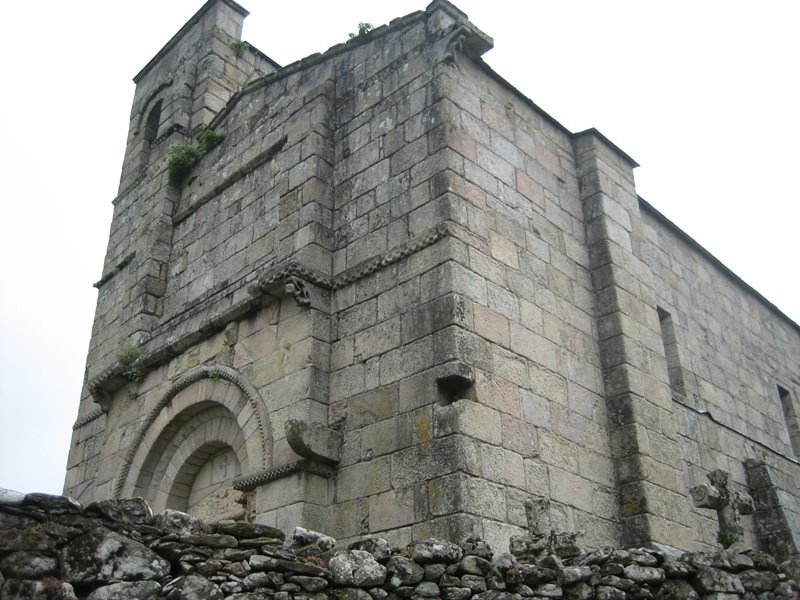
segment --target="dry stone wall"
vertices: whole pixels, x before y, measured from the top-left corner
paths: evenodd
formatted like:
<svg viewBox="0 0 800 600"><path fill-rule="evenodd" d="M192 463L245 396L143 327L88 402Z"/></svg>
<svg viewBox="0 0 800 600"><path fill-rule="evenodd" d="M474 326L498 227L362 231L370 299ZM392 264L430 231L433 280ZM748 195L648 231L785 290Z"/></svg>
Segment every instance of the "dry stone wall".
<svg viewBox="0 0 800 600"><path fill-rule="evenodd" d="M0 597L4 600L113 600L179 599L298 600L378 600L440 598L447 600L520 600L524 598L611 599L724 599L763 600L797 598L800 593L800 561L787 561L779 565L769 554L752 550L670 554L652 548L580 550L574 534L522 535L510 539L509 552L493 548L476 536L456 541L432 538L394 549L381 538L366 538L343 548L330 536L298 528L287 538L280 529L239 521L205 523L185 513L167 510L155 515L141 498L95 502L84 507L69 497L19 493L0 489Z"/></svg>

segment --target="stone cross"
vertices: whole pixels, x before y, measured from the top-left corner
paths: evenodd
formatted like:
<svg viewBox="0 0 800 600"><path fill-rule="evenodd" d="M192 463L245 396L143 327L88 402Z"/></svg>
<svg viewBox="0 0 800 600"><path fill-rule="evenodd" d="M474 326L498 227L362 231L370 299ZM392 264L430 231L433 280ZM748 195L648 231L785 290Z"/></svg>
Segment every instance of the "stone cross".
<svg viewBox="0 0 800 600"><path fill-rule="evenodd" d="M740 521L740 515L753 514L753 500L749 495L730 491L727 485L729 474L724 471L718 469L706 474L711 485L701 484L691 488L690 493L695 506L701 508L710 508L717 511L720 535L725 536L732 534L741 539L743 531Z"/></svg>

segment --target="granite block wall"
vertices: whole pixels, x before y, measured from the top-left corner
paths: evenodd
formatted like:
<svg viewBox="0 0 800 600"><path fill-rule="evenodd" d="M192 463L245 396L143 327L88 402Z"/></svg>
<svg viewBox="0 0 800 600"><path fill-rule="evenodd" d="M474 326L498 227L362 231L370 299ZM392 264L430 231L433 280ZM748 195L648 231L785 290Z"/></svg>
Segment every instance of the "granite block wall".
<svg viewBox="0 0 800 600"><path fill-rule="evenodd" d="M800 329L635 194L634 161L596 130L572 134L493 71L480 59L493 42L445 0L283 68L239 40L246 11L232 0L209 0L136 78L131 127L99 295L83 393L67 469L65 491L83 502L141 494L157 509L173 508L209 518L222 514L277 527L295 523L329 532L345 542L376 534L399 546L430 537L459 538L474 535L498 544L529 526L525 505L536 498L548 500L556 530L583 530L586 543L709 549L715 542L714 511L694 507L688 490L716 468L730 472L732 489L752 493L760 512L745 521L744 537L755 546L780 538L777 554L791 556L797 546ZM170 162L180 144L194 147L195 158L179 179L170 174ZM216 145L200 142L212 130Z"/></svg>

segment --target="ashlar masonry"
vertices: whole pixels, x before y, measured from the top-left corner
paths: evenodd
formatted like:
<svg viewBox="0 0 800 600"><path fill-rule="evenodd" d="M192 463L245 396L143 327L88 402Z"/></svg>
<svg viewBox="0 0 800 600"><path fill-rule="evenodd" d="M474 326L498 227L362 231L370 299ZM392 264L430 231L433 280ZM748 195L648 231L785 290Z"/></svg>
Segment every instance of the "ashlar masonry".
<svg viewBox="0 0 800 600"><path fill-rule="evenodd" d="M514 88L480 59L494 42L445 0L283 68L240 38L246 11L232 0L209 0L137 75L129 134L99 293L84 385L67 468L65 492L83 502L142 495L156 510L170 506L206 518L245 517L276 528L303 525L345 541L376 533L398 544L435 536L503 540L524 530L526 501L549 500L554 527L585 530L584 543L629 546L658 543L690 551L716 544L716 513L693 504L689 491L717 469L729 473L728 489L753 496L754 516L741 519L745 540L780 555L796 554L800 536L800 328L635 193L632 159L596 130L571 133Z"/></svg>

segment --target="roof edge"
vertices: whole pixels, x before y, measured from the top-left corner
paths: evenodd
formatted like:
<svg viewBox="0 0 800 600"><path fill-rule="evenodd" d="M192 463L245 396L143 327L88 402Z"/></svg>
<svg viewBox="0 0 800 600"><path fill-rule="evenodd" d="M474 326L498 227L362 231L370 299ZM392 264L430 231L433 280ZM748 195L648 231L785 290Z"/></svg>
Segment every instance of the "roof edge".
<svg viewBox="0 0 800 600"><path fill-rule="evenodd" d="M632 168L636 168L640 166L635 160L596 128L594 127L572 134L573 138L591 135L598 138L616 152L632 166Z"/></svg>
<svg viewBox="0 0 800 600"><path fill-rule="evenodd" d="M154 65L160 61L167 52L177 45L178 41L195 25L199 22L206 13L210 11L213 6L219 2L222 2L240 14L244 18L251 14L246 9L233 0L208 0L170 39L133 78L133 82L137 83L152 69Z"/></svg>
<svg viewBox="0 0 800 600"><path fill-rule="evenodd" d="M741 288L753 296L769 310L793 328L800 334L800 326L770 301L746 282L689 235L654 207L641 196L637 196L640 209L650 214L663 225L699 253L714 266Z"/></svg>

